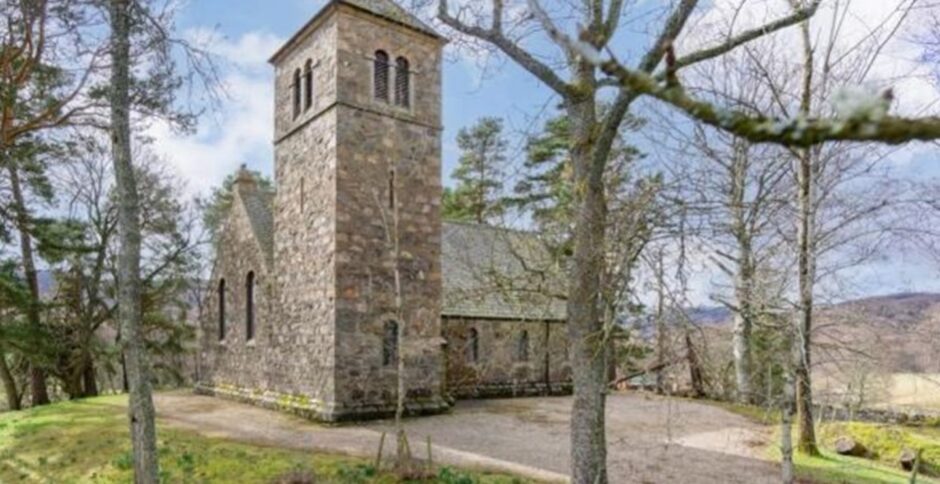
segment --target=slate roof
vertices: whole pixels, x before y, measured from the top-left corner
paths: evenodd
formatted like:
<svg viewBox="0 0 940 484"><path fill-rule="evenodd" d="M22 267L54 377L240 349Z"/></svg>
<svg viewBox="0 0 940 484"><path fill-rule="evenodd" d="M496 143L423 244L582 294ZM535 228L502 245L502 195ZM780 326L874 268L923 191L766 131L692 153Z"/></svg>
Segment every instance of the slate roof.
<svg viewBox="0 0 940 484"><path fill-rule="evenodd" d="M537 235L529 232L501 229L483 225L455 223L444 223L442 238L443 303L442 312L444 316L490 319L513 319L558 321L565 319L566 309L564 301L552 295L564 294L564 280L562 272Z"/></svg>
<svg viewBox="0 0 940 484"><path fill-rule="evenodd" d="M392 0L335 0L339 3L343 3L392 21L435 37L441 37L434 29L407 11Z"/></svg>
<svg viewBox="0 0 940 484"><path fill-rule="evenodd" d="M269 62L276 63L282 54L291 48L313 25L336 5L346 5L409 28L438 39L445 39L437 32L424 22L408 12L392 0L331 0L309 21L300 29L270 58Z"/></svg>
<svg viewBox="0 0 940 484"><path fill-rule="evenodd" d="M443 289L442 315L446 317L547 321L563 321L566 315L565 304L560 298L550 296L564 293L563 274L535 233L502 229L484 225L444 222L442 237L442 267ZM273 194L256 189L239 190L239 196L249 220L253 234L263 251L269 268L273 267L273 242L274 234L272 203Z"/></svg>
<svg viewBox="0 0 940 484"><path fill-rule="evenodd" d="M239 190L239 196L249 220L253 235L261 248L269 268L273 267L274 226L273 221L273 194L256 188L249 190Z"/></svg>

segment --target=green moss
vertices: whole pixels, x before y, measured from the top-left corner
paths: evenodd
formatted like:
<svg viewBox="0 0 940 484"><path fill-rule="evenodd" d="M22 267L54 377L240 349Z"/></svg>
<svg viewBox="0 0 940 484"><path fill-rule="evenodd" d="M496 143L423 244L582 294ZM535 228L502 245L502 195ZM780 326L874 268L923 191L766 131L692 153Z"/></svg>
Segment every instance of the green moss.
<svg viewBox="0 0 940 484"><path fill-rule="evenodd" d="M798 477L813 482L856 484L908 484L910 475L899 468L894 469L883 466L864 459L842 456L823 450L821 456L815 457L809 457L798 455L795 459ZM918 482L937 482L922 477Z"/></svg>
<svg viewBox="0 0 940 484"><path fill-rule="evenodd" d="M908 484L911 475L899 467L898 456L903 448L908 447L915 449L919 446L924 449L924 462L929 463L928 455L933 455L940 441L932 439L922 434L922 429L902 426L852 422L847 423L835 422L818 425L817 433L822 453L819 457L810 457L797 454L795 458L796 469L798 477L813 482L875 484ZM871 454L868 458L842 456L832 452L836 440L842 436L850 436L869 450ZM768 450L769 457L779 461L779 433L776 433ZM939 481L922 473L917 482L930 483L940 483ZM796 430L794 426L794 443L796 440Z"/></svg>
<svg viewBox="0 0 940 484"><path fill-rule="evenodd" d="M924 471L935 476L940 475L940 440L937 435L930 436L932 429L924 429L894 425L854 422L846 423L832 423L821 425L819 429L819 438L822 445L831 448L839 437L844 436L851 437L864 446L869 452L871 458L887 465L897 466L899 456L904 449L922 450L922 461Z"/></svg>
<svg viewBox="0 0 940 484"><path fill-rule="evenodd" d="M132 461L129 445L125 406L126 396L111 396L76 402L61 403L23 412L0 414L0 482L132 483ZM159 426L158 443L163 481L177 483L202 482L266 482L292 472L315 475L318 482L372 482L381 484L398 482L394 476L375 473L366 480L350 480L370 467L366 461L355 458L252 445L202 436L196 433ZM487 484L507 484L522 481L509 476L490 474L471 474L468 482ZM437 480L448 483L457 481Z"/></svg>

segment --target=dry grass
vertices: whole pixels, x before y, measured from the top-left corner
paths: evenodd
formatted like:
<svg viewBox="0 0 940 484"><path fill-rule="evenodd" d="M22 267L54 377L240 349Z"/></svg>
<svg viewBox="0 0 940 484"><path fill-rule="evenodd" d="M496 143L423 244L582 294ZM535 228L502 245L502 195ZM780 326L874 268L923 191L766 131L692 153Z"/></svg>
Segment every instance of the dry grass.
<svg viewBox="0 0 940 484"><path fill-rule="evenodd" d="M940 410L940 373L894 373L888 374L870 375L866 378L862 406L869 408L906 409L915 410ZM847 400L855 404L859 403L858 387L853 388L837 375L827 374L817 374L813 384L818 402L839 405Z"/></svg>
<svg viewBox="0 0 940 484"><path fill-rule="evenodd" d="M906 374L900 373L891 375L889 386L887 390L887 401L883 402L884 405L940 410L940 374Z"/></svg>

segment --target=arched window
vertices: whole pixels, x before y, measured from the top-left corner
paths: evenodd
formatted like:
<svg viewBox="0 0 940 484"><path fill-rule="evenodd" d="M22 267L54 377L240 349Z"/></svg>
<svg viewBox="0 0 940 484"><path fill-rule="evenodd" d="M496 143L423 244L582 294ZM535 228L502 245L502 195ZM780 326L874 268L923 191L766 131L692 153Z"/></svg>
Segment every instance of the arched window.
<svg viewBox="0 0 940 484"><path fill-rule="evenodd" d="M478 332L475 328L471 328L468 335L467 348L467 358L468 362L473 363L477 363L479 359L479 336Z"/></svg>
<svg viewBox="0 0 940 484"><path fill-rule="evenodd" d="M254 339L255 329L255 300L254 296L255 282L255 275L254 271L250 271L247 275L246 280L246 341L250 341Z"/></svg>
<svg viewBox="0 0 940 484"><path fill-rule="evenodd" d="M396 174L394 169L390 169L389 172L388 186L389 206L390 211L396 209Z"/></svg>
<svg viewBox="0 0 940 484"><path fill-rule="evenodd" d="M516 361L524 362L529 360L529 336L527 331L523 330L520 334L517 341L516 356Z"/></svg>
<svg viewBox="0 0 940 484"><path fill-rule="evenodd" d="M395 104L399 106L406 107L410 107L410 65L408 59L399 56L396 60L395 83Z"/></svg>
<svg viewBox="0 0 940 484"><path fill-rule="evenodd" d="M307 60L304 72L304 81L303 85L304 93L304 109L308 110L313 106L313 65L312 60Z"/></svg>
<svg viewBox="0 0 940 484"><path fill-rule="evenodd" d="M394 321L387 321L384 325L382 356L382 362L383 366L391 366L397 363L398 355L398 323Z"/></svg>
<svg viewBox="0 0 940 484"><path fill-rule="evenodd" d="M292 89L293 93L293 114L295 118L300 115L301 111L301 98L302 88L301 71L302 70L298 69L294 72Z"/></svg>
<svg viewBox="0 0 940 484"><path fill-rule="evenodd" d="M226 316L225 311L225 278L219 280L218 291L218 313L219 339L220 341L225 339L226 330L225 323Z"/></svg>
<svg viewBox="0 0 940 484"><path fill-rule="evenodd" d="M374 57L373 81L374 93L374 98L380 101L388 102L389 98L389 55L384 51L380 50L375 52Z"/></svg>

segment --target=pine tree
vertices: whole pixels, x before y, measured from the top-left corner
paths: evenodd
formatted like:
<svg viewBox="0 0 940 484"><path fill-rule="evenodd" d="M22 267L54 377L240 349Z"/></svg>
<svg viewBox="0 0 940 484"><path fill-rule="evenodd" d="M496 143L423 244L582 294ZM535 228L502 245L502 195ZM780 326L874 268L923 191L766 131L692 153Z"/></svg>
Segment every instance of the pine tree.
<svg viewBox="0 0 940 484"><path fill-rule="evenodd" d="M503 121L498 118L485 117L469 128L464 128L459 131L457 138L458 146L462 152L459 163L452 176L457 182L457 186L453 191L445 190L444 207L444 219L471 221L481 224L490 223L503 214L502 194L503 186L502 180L505 175L506 153L508 144L503 133Z"/></svg>
<svg viewBox="0 0 940 484"><path fill-rule="evenodd" d="M565 238L574 221L573 172L571 162L571 121L564 115L547 120L541 133L530 137L526 147L526 158L523 164L523 178L513 188L514 193L503 200L503 206L514 208L529 214L542 233ZM623 134L637 128L642 122L634 118L628 118L622 125L621 132L612 147L604 178L608 198L615 201L618 197L628 198L624 192L634 190L631 181L636 178L630 169L642 155L636 148L625 142Z"/></svg>
<svg viewBox="0 0 940 484"><path fill-rule="evenodd" d="M202 212L202 218L203 224L214 241L221 229L222 224L234 200L234 194L233 190L238 173L232 173L226 177L222 184L214 189L208 199L198 201L199 207ZM257 171L249 170L247 171L257 182L258 189L264 193L273 196L274 192L274 185L271 179Z"/></svg>

